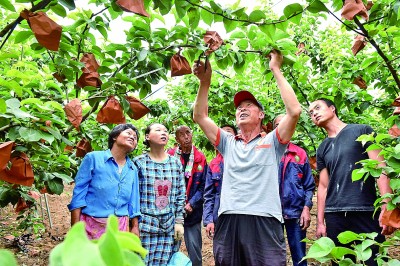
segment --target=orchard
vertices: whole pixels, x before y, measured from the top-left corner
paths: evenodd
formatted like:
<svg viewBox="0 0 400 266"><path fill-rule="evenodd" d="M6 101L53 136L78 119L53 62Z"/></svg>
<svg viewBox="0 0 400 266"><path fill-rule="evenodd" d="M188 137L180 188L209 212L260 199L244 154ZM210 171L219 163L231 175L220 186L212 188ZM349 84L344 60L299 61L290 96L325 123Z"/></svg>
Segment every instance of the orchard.
<svg viewBox="0 0 400 266"><path fill-rule="evenodd" d="M326 136L324 132L313 125L307 111L310 103L321 96L335 101L341 119L347 123L361 123L371 125L377 134L361 137L360 142L373 142L372 147L381 149L387 166L382 169L374 159L360 162L364 167L353 173L353 180L379 177L383 170L390 177L393 194L383 196L389 198L388 209L400 213L400 118L400 80L399 76L400 56L400 0L367 1L353 0L309 0L287 4L280 13L274 11L275 1L258 1L251 9L239 1L183 0L110 0L75 1L71 0L0 0L0 142L0 208L12 205L18 210L22 230L32 229L39 234L43 230L37 218L37 196L44 193L62 195L65 186L73 181L82 157L89 151L106 149L108 132L118 123L130 122L142 130L151 122L163 122L172 134L178 125L185 124L194 129L194 142L211 159L215 150L192 119L192 107L198 88L198 80L191 74L191 66L198 60L209 60L213 70L209 107L209 115L218 124L234 124L235 110L232 100L238 90L250 90L265 106L266 125L285 110L269 68L267 56L272 49L278 49L284 56L283 72L294 89L303 109L293 141L306 149L310 157L315 156L317 147ZM310 242L309 258L324 262L330 259L341 261L344 254L356 254L359 264L367 255L369 246L347 251L338 251L327 238ZM382 246L382 259L386 256L388 248L399 245L399 229ZM343 241L357 240L372 244L371 236L344 234ZM133 156L141 154L144 150L141 139ZM392 258L393 263L399 263L398 258ZM399 226L400 220L391 220ZM378 199L376 208L382 203ZM71 233L78 235L77 229Z"/></svg>

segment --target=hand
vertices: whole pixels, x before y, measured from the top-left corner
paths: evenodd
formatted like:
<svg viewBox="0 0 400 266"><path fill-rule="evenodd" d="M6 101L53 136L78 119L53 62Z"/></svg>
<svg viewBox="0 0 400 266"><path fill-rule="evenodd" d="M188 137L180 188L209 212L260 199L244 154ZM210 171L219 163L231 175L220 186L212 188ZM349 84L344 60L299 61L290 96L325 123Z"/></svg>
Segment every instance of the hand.
<svg viewBox="0 0 400 266"><path fill-rule="evenodd" d="M281 66L283 61L283 57L280 51L273 49L268 55L269 60L270 58L269 66L272 71L275 70L280 69Z"/></svg>
<svg viewBox="0 0 400 266"><path fill-rule="evenodd" d="M183 224L177 223L176 223L174 227L174 239L180 241L178 240L182 240L184 235L184 229Z"/></svg>
<svg viewBox="0 0 400 266"><path fill-rule="evenodd" d="M209 239L213 239L214 235L214 223L209 223L208 225L207 223L206 230L207 236Z"/></svg>
<svg viewBox="0 0 400 266"><path fill-rule="evenodd" d="M304 206L303 210L301 214L299 224L302 230L306 230L310 225L311 220L310 211L309 207L308 206Z"/></svg>
<svg viewBox="0 0 400 266"><path fill-rule="evenodd" d="M196 75L200 81L201 82L205 82L210 83L211 79L211 75L212 71L211 66L208 60L207 59L206 66L208 67L205 67L205 63L204 62L200 60L201 61L196 60L194 63L193 67L193 71L194 75Z"/></svg>
<svg viewBox="0 0 400 266"><path fill-rule="evenodd" d="M320 223L322 224L317 224L316 237L318 238L322 237L326 237L327 236L326 231L326 227L324 223Z"/></svg>
<svg viewBox="0 0 400 266"><path fill-rule="evenodd" d="M187 214L191 214L193 212L193 208L191 207L190 203L187 203L184 208L184 210L185 210Z"/></svg>
<svg viewBox="0 0 400 266"><path fill-rule="evenodd" d="M382 229L381 234L384 235L389 235L393 233L396 229L392 227L387 225L383 225L382 222L382 218L385 211L387 211L386 208L386 204L382 205L380 214L379 219L379 224Z"/></svg>

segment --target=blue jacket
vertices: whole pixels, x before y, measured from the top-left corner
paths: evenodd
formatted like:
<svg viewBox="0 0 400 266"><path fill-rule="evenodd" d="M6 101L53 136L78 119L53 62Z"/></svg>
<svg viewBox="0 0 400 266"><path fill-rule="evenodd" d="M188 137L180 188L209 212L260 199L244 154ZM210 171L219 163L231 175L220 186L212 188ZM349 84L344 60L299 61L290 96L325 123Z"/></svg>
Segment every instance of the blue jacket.
<svg viewBox="0 0 400 266"><path fill-rule="evenodd" d="M290 142L281 160L279 168L279 178L281 202L282 202L283 218L288 219L299 218L304 207L304 206L308 206L311 210L312 206L312 199L315 187L315 183L312 174L310 165L305 151L298 146Z"/></svg>
<svg viewBox="0 0 400 266"><path fill-rule="evenodd" d="M190 203L191 207L193 208L193 212L184 218L184 226L191 226L201 222L203 213L203 205L204 201L203 198L205 183L205 178L207 171L207 165L206 158L203 153L198 150L195 146L193 146L194 152L194 161L191 176L188 181L186 189L186 203ZM168 150L168 154L174 156L175 152L177 148ZM182 156L179 157L183 166L184 164L184 160Z"/></svg>
<svg viewBox="0 0 400 266"><path fill-rule="evenodd" d="M220 204L220 197L222 181L224 165L222 154L218 153L218 155L213 159L211 161L208 168L206 177L204 193L204 201L203 222L204 226L210 223L216 223L218 216L218 211Z"/></svg>

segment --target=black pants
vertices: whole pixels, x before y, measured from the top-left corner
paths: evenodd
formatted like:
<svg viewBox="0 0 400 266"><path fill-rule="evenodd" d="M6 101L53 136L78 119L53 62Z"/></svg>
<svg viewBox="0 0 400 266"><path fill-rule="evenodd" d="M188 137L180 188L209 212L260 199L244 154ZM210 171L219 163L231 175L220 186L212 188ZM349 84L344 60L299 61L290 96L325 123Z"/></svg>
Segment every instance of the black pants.
<svg viewBox="0 0 400 266"><path fill-rule="evenodd" d="M326 225L327 235L330 238L334 241L336 246L343 246L351 248L351 242L347 245L343 245L338 241L337 236L342 232L347 231L351 231L358 234L361 233L368 233L377 232L378 236L374 240L380 243L385 242L385 237L380 233L382 229L379 225L378 216L379 218L379 212L376 213L375 218L372 211L349 211L347 212L325 212L325 221ZM380 248L374 245L371 247L372 251L372 255L370 259L366 261L366 265L371 266L379 265L374 260ZM333 263L332 265L337 265Z"/></svg>
<svg viewBox="0 0 400 266"><path fill-rule="evenodd" d="M282 266L286 265L286 249L283 230L283 225L275 218L258 216L235 214L227 214L219 216L216 227L213 245L213 249L216 266L261 266L265 265L272 266Z"/></svg>

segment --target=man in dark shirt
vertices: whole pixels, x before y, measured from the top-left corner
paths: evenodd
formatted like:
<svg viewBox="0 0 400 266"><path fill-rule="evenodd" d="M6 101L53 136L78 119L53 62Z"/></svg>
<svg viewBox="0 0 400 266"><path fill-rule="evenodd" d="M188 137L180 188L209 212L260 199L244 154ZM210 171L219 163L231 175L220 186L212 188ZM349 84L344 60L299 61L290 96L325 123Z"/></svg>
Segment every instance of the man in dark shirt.
<svg viewBox="0 0 400 266"><path fill-rule="evenodd" d="M346 124L337 117L337 110L333 102L328 99L321 98L310 104L309 113L314 124L327 130L328 136L317 149L317 169L320 173L317 198L317 237L328 236L338 245L337 235L345 231L352 231L356 233L365 233L378 232L377 241L382 242L386 239L383 235L393 233L393 228L380 224L382 214L373 216L376 197L375 181L371 176L366 180L352 181L352 171L362 166L356 162L365 159L384 160L379 154L380 150L367 150L368 144L363 146L361 142L355 140L360 136L374 132L370 126L358 124ZM382 174L376 181L381 195L392 192L386 175ZM379 251L373 247L373 256L367 261L367 265L377 265L374 255ZM381 214L387 208L384 203ZM384 166L383 162L379 165Z"/></svg>

